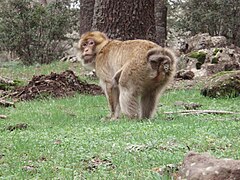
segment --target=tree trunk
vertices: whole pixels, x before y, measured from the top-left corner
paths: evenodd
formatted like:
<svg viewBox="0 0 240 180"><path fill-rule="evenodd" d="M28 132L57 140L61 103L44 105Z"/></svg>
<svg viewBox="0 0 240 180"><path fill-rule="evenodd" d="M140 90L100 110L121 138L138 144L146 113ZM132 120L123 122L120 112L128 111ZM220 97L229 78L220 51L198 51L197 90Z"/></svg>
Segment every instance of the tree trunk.
<svg viewBox="0 0 240 180"><path fill-rule="evenodd" d="M80 0L80 27L79 31L80 35L86 32L91 30L93 20L94 8L95 0Z"/></svg>
<svg viewBox="0 0 240 180"><path fill-rule="evenodd" d="M124 40L131 39L146 39L151 40L156 42L155 39L156 27L155 29L154 6L154 0L123 0L119 1L113 0L95 0L93 23L92 30L98 30L104 32L111 38Z"/></svg>
<svg viewBox="0 0 240 180"><path fill-rule="evenodd" d="M165 46L165 42L167 37L167 9L165 0L155 0L155 15L156 33L156 42L160 45L164 47Z"/></svg>

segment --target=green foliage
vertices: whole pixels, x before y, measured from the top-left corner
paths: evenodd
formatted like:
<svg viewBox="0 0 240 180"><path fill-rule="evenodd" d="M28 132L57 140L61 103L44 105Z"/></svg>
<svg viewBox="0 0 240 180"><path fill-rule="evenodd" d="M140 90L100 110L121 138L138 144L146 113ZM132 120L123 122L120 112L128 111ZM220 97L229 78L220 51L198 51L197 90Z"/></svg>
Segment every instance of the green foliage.
<svg viewBox="0 0 240 180"><path fill-rule="evenodd" d="M191 31L192 35L199 33L208 33L213 36L216 35L222 35L228 38L228 40L236 45L240 46L240 36L239 29L240 23L239 19L240 15L240 1L232 0L228 1L224 0L201 0L203 1L195 0L180 0L178 1L171 1L171 10L170 8L171 17L169 23L170 27L174 27L175 29L182 30L183 32L187 31Z"/></svg>
<svg viewBox="0 0 240 180"><path fill-rule="evenodd" d="M0 17L0 41L1 49L16 52L16 54L21 60L24 64L28 65L36 63L49 63L54 60L60 57L65 49L60 42L65 39L64 34L70 29L69 26L71 25L69 19L71 16L71 12L69 8L69 3L62 1L56 1L56 3L50 3L46 6L43 6L39 3L35 2L32 0L24 0L20 1L10 0L11 1L1 0Z"/></svg>

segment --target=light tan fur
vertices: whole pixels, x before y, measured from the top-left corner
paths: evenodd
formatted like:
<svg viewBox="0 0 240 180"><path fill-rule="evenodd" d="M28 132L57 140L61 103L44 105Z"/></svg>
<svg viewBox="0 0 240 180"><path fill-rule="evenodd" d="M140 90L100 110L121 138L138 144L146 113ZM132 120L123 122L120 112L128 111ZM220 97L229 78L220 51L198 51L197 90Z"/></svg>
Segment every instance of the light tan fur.
<svg viewBox="0 0 240 180"><path fill-rule="evenodd" d="M160 46L150 41L144 40L131 40L125 41L109 40L105 34L97 31L92 32L87 32L81 36L78 47L79 51L78 56L82 61L84 66L87 66L96 69L96 73L100 80L100 84L108 100L111 111L110 118L115 119L119 118L121 112L129 118L150 118L154 115L159 96L166 86L173 78L176 67L176 58L173 52L169 49L160 47ZM90 47L89 51L83 48L83 44L92 40L95 42L95 47ZM85 52L89 52L93 52L91 58L88 56L86 61L84 56Z"/></svg>

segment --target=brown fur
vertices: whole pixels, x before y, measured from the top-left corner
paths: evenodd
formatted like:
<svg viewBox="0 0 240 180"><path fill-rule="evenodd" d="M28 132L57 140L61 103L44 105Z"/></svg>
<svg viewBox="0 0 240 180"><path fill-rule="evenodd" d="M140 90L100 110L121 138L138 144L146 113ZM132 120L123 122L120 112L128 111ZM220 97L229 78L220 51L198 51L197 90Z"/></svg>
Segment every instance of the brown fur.
<svg viewBox="0 0 240 180"><path fill-rule="evenodd" d="M121 112L131 118L149 118L153 116L155 111L157 102L161 93L172 79L174 75L176 67L176 59L173 53L170 49L160 47L160 46L150 41L144 40L130 40L126 41L110 40L106 37L106 35L100 32L89 32L82 35L78 45L79 49L78 57L84 60L83 54L84 50L82 44L89 41L89 38L95 42L96 46L91 50L94 54L89 63L85 64L83 60L83 65L96 69L96 73L100 80L100 84L105 93L108 100L111 111L111 118L115 119L119 117Z"/></svg>

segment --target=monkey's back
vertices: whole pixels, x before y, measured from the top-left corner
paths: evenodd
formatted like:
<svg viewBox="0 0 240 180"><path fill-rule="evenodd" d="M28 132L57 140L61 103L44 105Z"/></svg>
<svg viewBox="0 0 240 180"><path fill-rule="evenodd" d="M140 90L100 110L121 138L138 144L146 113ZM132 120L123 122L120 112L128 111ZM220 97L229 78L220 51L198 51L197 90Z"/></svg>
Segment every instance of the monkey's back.
<svg viewBox="0 0 240 180"><path fill-rule="evenodd" d="M104 78L109 80L113 77L115 73L125 65L127 64L131 64L130 66L134 67L135 66L145 66L147 62L147 58L146 55L149 49L151 49L155 47L159 47L158 45L150 41L146 40L130 40L124 41L112 40L107 44L103 48L97 55L96 60L96 70L97 76L102 77L104 76Z"/></svg>

